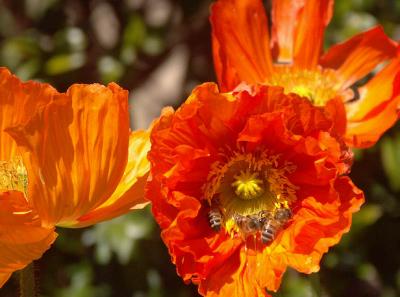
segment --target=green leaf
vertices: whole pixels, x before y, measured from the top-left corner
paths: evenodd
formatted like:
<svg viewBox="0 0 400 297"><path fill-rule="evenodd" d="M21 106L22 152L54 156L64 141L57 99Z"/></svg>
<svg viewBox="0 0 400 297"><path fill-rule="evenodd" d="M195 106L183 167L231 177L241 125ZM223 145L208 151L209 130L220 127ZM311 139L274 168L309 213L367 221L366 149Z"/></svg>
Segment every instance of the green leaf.
<svg viewBox="0 0 400 297"><path fill-rule="evenodd" d="M124 31L123 36L123 45L126 46L132 45L136 47L141 47L146 37L147 33L147 29L145 24L141 16L137 15L133 15L130 19Z"/></svg>
<svg viewBox="0 0 400 297"><path fill-rule="evenodd" d="M83 66L86 60L86 58L84 54L80 53L77 53L73 54L62 54L54 56L48 60L46 64L45 65L45 70L47 74L51 75L55 75L64 73L73 70L77 69Z"/></svg>
<svg viewBox="0 0 400 297"><path fill-rule="evenodd" d="M381 142L381 155L383 167L386 174L389 180L389 184L394 191L400 191L400 134L397 134L395 138L385 137Z"/></svg>

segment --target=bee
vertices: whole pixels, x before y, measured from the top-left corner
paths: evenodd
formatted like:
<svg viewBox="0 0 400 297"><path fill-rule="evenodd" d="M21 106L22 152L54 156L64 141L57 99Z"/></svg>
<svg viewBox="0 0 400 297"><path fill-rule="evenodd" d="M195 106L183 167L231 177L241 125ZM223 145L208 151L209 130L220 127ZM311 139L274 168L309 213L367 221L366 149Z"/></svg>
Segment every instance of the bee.
<svg viewBox="0 0 400 297"><path fill-rule="evenodd" d="M292 211L291 213L290 209L284 208L279 208L281 209L277 209L273 217L271 218L266 218L266 219L261 229L261 240L263 244L267 244L273 241L274 240L276 235L285 224L290 220L292 216Z"/></svg>
<svg viewBox="0 0 400 297"><path fill-rule="evenodd" d="M239 229L244 236L246 237L249 235L253 235L260 231L263 225L259 215L250 215L242 216L244 215L235 214L234 216L234 220Z"/></svg>
<svg viewBox="0 0 400 297"><path fill-rule="evenodd" d="M208 216L210 226L215 232L219 232L220 231L223 219L222 220L222 215L219 209L217 208L213 208L209 211Z"/></svg>
<svg viewBox="0 0 400 297"><path fill-rule="evenodd" d="M263 225L264 225L264 223L268 220L272 219L273 217L272 212L271 212L267 210L263 210L258 213L260 223ZM261 227L262 229L262 226Z"/></svg>

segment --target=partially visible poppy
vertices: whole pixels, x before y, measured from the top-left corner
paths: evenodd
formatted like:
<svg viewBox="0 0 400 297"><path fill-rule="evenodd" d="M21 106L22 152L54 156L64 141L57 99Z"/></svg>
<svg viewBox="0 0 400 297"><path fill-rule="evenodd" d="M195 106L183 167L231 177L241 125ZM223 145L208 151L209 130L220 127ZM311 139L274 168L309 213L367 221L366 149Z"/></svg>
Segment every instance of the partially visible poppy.
<svg viewBox="0 0 400 297"><path fill-rule="evenodd" d="M46 228L41 226L41 223L37 215L29 206L22 192L16 191L11 191L0 194L0 289L15 270L21 269L31 262L41 257L43 253L47 250L54 241L57 235L54 231L54 228Z"/></svg>
<svg viewBox="0 0 400 297"><path fill-rule="evenodd" d="M5 214L0 220L0 281L2 285L13 270L20 269L41 255L55 239L54 227L58 226L75 228L91 225L127 212L132 209L143 207L147 203L144 199L144 182L147 178L149 166L146 155L150 145L149 131L130 131L129 125L128 100L127 92L112 82L107 87L97 84L71 86L66 93L60 93L47 84L31 82L22 83L6 69L0 68L0 212Z"/></svg>
<svg viewBox="0 0 400 297"><path fill-rule="evenodd" d="M359 34L344 43L333 46L323 54L323 38L325 29L332 17L334 0L272 0L272 27L270 33L264 8L261 0L218 0L212 7L211 19L214 62L219 83L223 91L232 91L241 83L275 85L284 87L286 93L294 93L307 98L317 106L325 106L331 99L340 98L345 104L347 115L346 141L350 146L365 147L373 145L385 131L393 125L398 118L398 110L400 103L400 55L397 44L386 36L380 26ZM385 62L390 62L362 87L357 85L378 66Z"/></svg>
<svg viewBox="0 0 400 297"><path fill-rule="evenodd" d="M347 175L351 162L351 153L341 138L335 136L335 127L345 116L344 112L334 118L323 108L314 106L308 101L292 93L286 95L281 87L243 87L231 93L219 93L217 86L209 83L197 87L185 103L175 112L171 109L166 109L151 133L151 149L148 156L152 166L146 196L151 200L153 213L162 230L161 234L179 274L185 282L192 282L199 285L199 293L205 296L269 296L267 291L276 291L288 266L305 273L318 272L321 257L332 246L339 242L343 234L350 229L352 214L357 211L364 200L363 193L355 186Z"/></svg>

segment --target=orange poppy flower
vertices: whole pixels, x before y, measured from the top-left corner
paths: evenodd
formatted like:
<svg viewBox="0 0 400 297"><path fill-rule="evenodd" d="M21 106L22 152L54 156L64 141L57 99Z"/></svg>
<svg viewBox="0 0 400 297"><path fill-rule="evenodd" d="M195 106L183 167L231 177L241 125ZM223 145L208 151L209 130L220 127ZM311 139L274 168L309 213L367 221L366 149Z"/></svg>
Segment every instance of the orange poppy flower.
<svg viewBox="0 0 400 297"><path fill-rule="evenodd" d="M146 188L147 197L152 203L152 211L162 230L162 237L177 268L178 274L187 282L191 281L199 286L199 293L205 296L226 296L235 297L268 295L267 290L276 291L279 287L282 276L288 266L305 273L318 271L320 259L350 228L352 215L364 201L363 194L346 175L351 164L351 153L339 136L335 137L336 128L345 117L344 112L333 119L325 108L317 107L295 94L286 95L281 87L243 87L232 93L219 93L215 84L208 83L197 87L189 98L175 113L170 109L166 109L150 135L152 144L148 157L151 163L151 177Z"/></svg>
<svg viewBox="0 0 400 297"><path fill-rule="evenodd" d="M60 93L47 84L31 82L22 83L6 69L0 67L0 264L0 285L2 285L14 270L21 269L35 259L39 258L56 238L55 226L69 227L73 228L87 226L126 213L131 209L143 207L146 203L143 197L144 183L147 178L149 166L146 156L150 146L149 131L140 131L130 132L127 93L117 85L112 83L106 87L96 84L71 86L66 93Z"/></svg>
<svg viewBox="0 0 400 297"><path fill-rule="evenodd" d="M380 26L373 28L366 32L357 35L344 43L334 46L324 53L322 49L324 31L332 16L334 0L272 0L272 29L269 33L268 22L261 0L219 0L212 7L211 15L213 51L216 72L222 91L233 91L240 83L276 85L284 87L286 93L296 93L307 98L318 106L323 106L331 99L338 97L344 102L347 112L347 121L346 140L349 145L355 147L366 147L374 144L383 132L390 128L398 118L398 108L400 104L400 53L397 49L397 44L387 37ZM357 90L356 85L379 65L386 61L390 61L378 74Z"/></svg>

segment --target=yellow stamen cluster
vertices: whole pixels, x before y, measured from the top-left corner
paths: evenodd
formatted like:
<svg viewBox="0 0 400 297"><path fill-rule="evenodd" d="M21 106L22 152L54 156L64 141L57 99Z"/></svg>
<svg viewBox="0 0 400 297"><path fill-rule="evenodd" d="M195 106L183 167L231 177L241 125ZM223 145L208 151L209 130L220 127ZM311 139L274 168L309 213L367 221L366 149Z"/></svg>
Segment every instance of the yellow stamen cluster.
<svg viewBox="0 0 400 297"><path fill-rule="evenodd" d="M285 66L275 66L273 74L265 83L269 85L280 86L284 87L285 94L294 93L307 98L317 106L324 106L330 99L334 98L340 93L345 99L354 95L351 89L341 90L341 85L339 82L336 72L330 69L322 69L318 68L311 70L301 69Z"/></svg>
<svg viewBox="0 0 400 297"><path fill-rule="evenodd" d="M253 173L248 170L244 171L240 171L240 174L234 176L235 181L232 183L232 187L233 187L237 196L244 200L248 200L260 197L264 192L263 185L263 181L258 178L258 174L254 171Z"/></svg>
<svg viewBox="0 0 400 297"><path fill-rule="evenodd" d="M237 215L245 217L248 216L253 217L265 212L270 213L274 213L277 208L287 207L296 200L296 188L285 176L296 168L292 165L283 161L279 161L280 157L276 155L269 154L266 150L261 153L253 154L235 152L228 157L229 155L225 153L227 157L226 161L220 161L214 164L203 189L205 197L211 205L215 205L220 209L223 216L224 228L226 232L232 236L240 232L240 228L234 219Z"/></svg>
<svg viewBox="0 0 400 297"><path fill-rule="evenodd" d="M26 194L27 190L28 181L26 169L21 159L17 158L9 161L0 161L0 191L16 190L22 192Z"/></svg>
<svg viewBox="0 0 400 297"><path fill-rule="evenodd" d="M312 90L308 87L303 85L299 85L292 88L291 92L303 97L307 97L308 98L312 101L314 100L314 96Z"/></svg>

